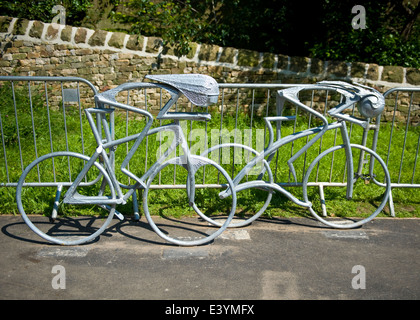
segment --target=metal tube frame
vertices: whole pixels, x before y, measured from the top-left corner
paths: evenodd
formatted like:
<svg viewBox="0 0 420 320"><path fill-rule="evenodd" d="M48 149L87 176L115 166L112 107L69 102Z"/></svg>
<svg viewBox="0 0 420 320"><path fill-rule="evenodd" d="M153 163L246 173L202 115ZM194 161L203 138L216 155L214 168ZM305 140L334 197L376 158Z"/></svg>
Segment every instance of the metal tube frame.
<svg viewBox="0 0 420 320"><path fill-rule="evenodd" d="M133 196L134 211L138 211L137 197L135 193L137 189L146 189L146 181L164 162L173 151L180 145L183 151L184 155L179 158L182 163L178 163L187 167L188 172L192 172L191 155L187 141L182 131L179 121L186 117L189 120L207 120L207 117L198 114L186 113L168 114L167 112L176 102L182 94L174 89L164 85L148 83L128 83L102 95L96 95L95 100L98 107L85 109L86 115L98 147L67 192L64 202L75 203L82 203L87 200L84 198L78 199L74 192L81 181L94 162L100 157L104 167L109 176L117 195L116 199L104 200L104 197L89 197L92 204L125 204L130 197ZM171 119L175 122L152 129L153 116L147 111L124 104L115 101L115 95L122 90L152 88L157 87L166 89L170 92L171 97L165 106L161 111L160 116L161 119ZM140 177L129 171L126 167L144 138L163 131L173 131L174 137L169 147L151 167ZM130 136L114 140L113 129L114 125L113 120L113 115L116 107L128 111L134 112L146 116L148 120L146 125L141 132ZM115 147L135 139L134 144L123 161L120 170L125 174L137 182L133 185L127 186L118 182L114 168L114 158ZM188 180L187 184L194 187L189 190L190 203L193 203L195 186L194 175L188 175ZM103 140L101 134L103 127L105 134L105 139ZM106 120L106 115L110 115L110 123ZM122 189L130 189L124 194ZM96 115L96 124L93 116ZM105 150L109 149L109 155Z"/></svg>
<svg viewBox="0 0 420 320"><path fill-rule="evenodd" d="M259 153L254 150L255 155L248 163L233 179L236 192L253 187L260 188L271 189L281 193L291 200L295 203L303 207L311 207L311 203L306 202L299 199L283 188L294 186L303 186L303 182L298 184L293 162L304 153L329 130L340 129L346 156L347 178L347 183L328 183L322 182L306 183L307 186L318 186L321 200L325 204L324 191L324 186L341 186L346 187L346 195L349 200L352 196L354 182L360 174L363 166L364 152L361 148L358 164L358 175L355 175L353 168L353 159L349 134L347 128L346 122L356 124L364 128L362 144L364 148L366 144L367 132L372 128L378 128L369 125L370 119L363 120L350 115L341 113L349 108L357 102L354 97L336 88L319 85L307 85L278 91L277 96L277 116L269 117L264 117L265 122L269 132L269 141L268 145L263 152ZM294 154L287 162L290 171L295 179L295 183L283 183L259 181L255 181L240 183L252 168L258 163L266 160L269 164L279 149L285 145L303 137L314 135L314 137L307 141L306 145ZM298 93L302 90L328 90L337 91L346 96L346 100L328 112L332 116L338 119L338 121L331 123L320 113L302 103L298 97ZM315 128L310 128L300 132L296 132L283 138L279 134L282 121L287 121L294 120L296 117L288 117L282 116L284 105L286 100L291 102L300 109L322 120L323 125ZM386 186L378 181L373 176L374 159L370 159L369 169L370 179L380 186ZM235 146L235 144L223 144L206 150L203 154L207 154L216 149L226 147ZM274 131L270 121L277 121L277 140L274 142ZM228 189L221 193L219 197L225 197L230 195L231 190ZM267 169L264 165L259 176L261 178ZM326 209L324 204L322 207L324 217L326 215ZM372 145L376 148L376 139ZM245 148L243 144L239 146Z"/></svg>

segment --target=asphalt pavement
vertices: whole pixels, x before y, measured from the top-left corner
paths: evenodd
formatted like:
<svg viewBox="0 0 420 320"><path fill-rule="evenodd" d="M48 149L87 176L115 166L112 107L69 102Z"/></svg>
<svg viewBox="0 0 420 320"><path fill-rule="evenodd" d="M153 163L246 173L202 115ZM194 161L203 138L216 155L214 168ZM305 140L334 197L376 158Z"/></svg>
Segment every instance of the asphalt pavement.
<svg viewBox="0 0 420 320"><path fill-rule="evenodd" d="M364 226L353 230L334 230L308 218L284 218L262 219L244 228L228 230L210 244L196 247L180 247L168 244L152 231L144 217L138 223L128 219L124 221L115 220L108 230L93 243L69 247L48 244L32 232L19 216L0 216L0 300L110 299L121 300L153 300L168 301L168 312L193 312L193 309L177 309L174 300L241 301L265 300L416 300L420 298L420 219L378 218ZM213 307L212 312L224 310ZM238 308L231 307L233 311L239 312Z"/></svg>

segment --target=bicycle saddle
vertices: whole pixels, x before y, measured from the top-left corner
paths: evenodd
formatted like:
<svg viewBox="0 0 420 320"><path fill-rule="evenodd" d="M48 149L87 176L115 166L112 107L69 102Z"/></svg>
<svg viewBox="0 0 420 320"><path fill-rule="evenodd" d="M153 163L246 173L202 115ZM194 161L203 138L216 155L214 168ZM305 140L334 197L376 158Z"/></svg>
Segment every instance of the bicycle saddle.
<svg viewBox="0 0 420 320"><path fill-rule="evenodd" d="M169 74L165 75L146 75L145 77L148 79L170 85L182 93L195 105L204 107L217 102L219 93L219 88L217 82L210 76L199 74Z"/></svg>

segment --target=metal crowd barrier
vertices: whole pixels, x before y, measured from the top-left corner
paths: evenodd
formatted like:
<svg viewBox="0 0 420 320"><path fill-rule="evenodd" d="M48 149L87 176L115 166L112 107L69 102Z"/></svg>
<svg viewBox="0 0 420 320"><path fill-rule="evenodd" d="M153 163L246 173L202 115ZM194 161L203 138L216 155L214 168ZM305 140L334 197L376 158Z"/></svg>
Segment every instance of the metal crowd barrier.
<svg viewBox="0 0 420 320"><path fill-rule="evenodd" d="M388 90L383 94L386 100L390 101L389 108L389 114L386 120L391 126L391 131L388 137L380 136L380 128L375 134L375 139L387 144L387 152L379 155L385 160L391 175L391 184L392 188L420 188L420 169L417 169L420 144L420 114L420 88L410 87L396 87ZM394 129L397 125L405 127L402 144L393 143L394 137ZM397 167L388 166L391 156L394 156L400 159L400 165ZM405 121L398 121L397 117L400 108L404 109L406 118ZM389 198L391 215L395 216L392 191ZM417 127L417 132L411 132L410 127ZM383 114L378 120L378 124L384 116ZM406 178L402 177L403 172L406 172ZM414 119L414 123L410 122Z"/></svg>
<svg viewBox="0 0 420 320"><path fill-rule="evenodd" d="M94 103L94 95L98 92L94 85L85 79L74 77L48 77L0 76L0 130L1 134L0 187L15 187L21 173L28 164L41 155L40 146L44 146L44 153L68 150L90 155L89 148L95 147L89 139L91 134L83 112L83 107L92 107ZM191 144L196 143L197 134L202 140L204 134L204 144L197 145L197 154L210 145L210 133L218 144L225 135L231 142L244 143L262 152L266 143L266 129L264 125L256 128L256 123L264 116L275 115L277 111L277 90L298 85L296 84L227 84L221 83L218 103L211 110L220 117L220 121L214 120L195 128L192 121L186 121L183 125ZM365 130L361 141L353 142L365 145L376 151L377 145L387 143L387 152L377 152L388 163L390 157L399 154L401 161L399 168L389 168L392 178L392 188L420 188L420 170L416 170L420 141L420 134L409 132L410 121L414 116L418 117L418 99L414 99L420 88L404 87L391 89L384 93L388 107L387 125L392 125L390 137L381 136L380 128L384 123L384 117L376 119L372 124L371 130ZM123 102L147 109L160 109L165 101L165 92L132 92L121 98ZM308 105L325 114L328 109L340 97L333 97L326 93L320 95L314 92L308 92L307 96L302 98ZM405 134L402 145L393 143L393 129L397 124L397 119L402 97L408 118L403 123L398 122L399 126L405 125ZM128 113L120 115L122 128L116 128L121 136L133 134L142 119L133 119ZM294 133L302 123L306 123L308 127L313 126L315 119L306 118L298 113L295 122L290 124L288 134ZM144 151L145 155L143 170L155 160L149 150L150 137L148 137ZM66 128L70 119L78 123L80 129L75 137L70 137ZM282 164L277 156L272 159L273 172L277 178L277 170ZM195 107L187 102L176 107L191 112ZM310 163L304 154L302 164L301 176ZM30 153L22 149L22 144L28 140L32 146ZM412 173L408 181L403 180L401 173L408 170ZM159 151L164 146L166 138L158 136ZM292 154L299 148L292 144L285 152ZM34 117L36 108L42 108L42 117ZM331 146L323 146L322 139L317 147L320 152ZM253 141L251 137L260 132L260 141ZM395 215L391 196L390 201L391 214ZM229 128L235 127L226 132L226 121L230 123ZM292 186L291 176L289 171L288 180ZM297 110L288 110L292 116ZM58 147L58 139L64 140ZM176 169L174 169L174 182L176 179ZM394 112L389 112L391 104ZM372 130L373 135L367 138ZM127 144L126 153L130 149ZM276 134L281 134L279 128ZM413 138L418 142L413 144ZM356 107L352 112L357 113Z"/></svg>
<svg viewBox="0 0 420 320"><path fill-rule="evenodd" d="M59 151L53 147L55 138L52 129L58 125L51 117L51 110L61 108L63 118L60 124L63 129L61 133L65 140L65 149L70 150L67 131L67 121L68 115L65 110L71 105L76 111L79 118L80 126L81 152L84 153L84 134L82 125L83 117L81 100L82 90L84 95L90 98L93 104L93 98L97 91L94 85L84 79L76 77L62 77L0 76L0 125L2 152L2 160L0 166L0 186L15 187L20 175L28 164L40 156L39 151L40 144L49 145L48 152ZM22 150L23 141L30 140L33 146L33 152L29 154ZM45 108L42 118L34 119L34 109L39 107ZM41 129L47 135L48 142L43 135L42 140L38 139ZM41 126L40 120L45 126Z"/></svg>

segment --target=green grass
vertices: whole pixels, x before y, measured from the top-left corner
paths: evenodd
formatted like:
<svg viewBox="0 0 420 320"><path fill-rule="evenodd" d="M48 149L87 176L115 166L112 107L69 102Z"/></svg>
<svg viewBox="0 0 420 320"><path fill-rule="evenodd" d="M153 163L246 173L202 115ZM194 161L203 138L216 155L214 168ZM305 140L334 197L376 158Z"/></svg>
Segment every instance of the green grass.
<svg viewBox="0 0 420 320"><path fill-rule="evenodd" d="M0 161L0 182L17 182L22 170L35 159L35 145L33 135L35 130L37 154L39 156L55 151L68 150L82 153L82 139L85 154L90 155L95 151L96 144L83 111L76 105L66 106L64 113L61 101L50 102L50 109L46 108L45 98L34 93L32 97L32 111L29 99L23 92L16 91L17 116L19 121L19 136L22 159L19 155L19 149L13 98L10 94L10 88L2 87L0 91L0 108L7 158L8 172L7 176L3 152ZM420 183L419 167L412 182L416 149L420 127L410 127L407 133L406 146L401 174L399 170L402 156L401 149L404 140L405 126L396 125L392 128L390 123L382 123L377 151L388 163L392 181ZM360 216L367 216L377 205L377 189L364 183L354 190L359 200L349 205L342 192L346 188L325 188L328 209L335 215ZM154 163L159 152L159 142L166 143L172 138L165 134L149 136L139 148L130 163L130 170L139 176ZM169 212L175 216L189 215L193 212L179 190L162 190L152 205L152 211L162 215ZM418 189L400 188L392 190L397 217L420 217L420 193ZM294 182L286 163L290 157L307 143L307 138L303 138L282 147L274 157L270 165L277 182ZM294 163L298 182L302 181L305 172L311 162L318 154L333 145L341 143L340 134L330 130L322 139L322 148L319 141ZM295 204L282 195L275 194L269 206L265 212L265 216L307 216L309 212ZM248 215L258 211L263 204L267 195L266 191L249 189L238 194L237 215ZM197 189L197 200L206 214L216 214L228 209L228 202L217 201L218 189ZM246 136L245 129L250 129L251 115L247 112L239 114L231 110L223 115L223 128L232 134L236 124L241 135L238 142L243 142ZM332 181L342 181L344 174L344 155L337 153L334 157L334 166L331 170L331 161L321 161L318 177L319 181L327 181L332 171ZM135 118L130 115L127 127L125 113L117 113L115 122L116 126L115 136L119 138L139 132L145 125L144 119ZM191 130L198 135L192 136L191 147L197 153L203 152L206 146L200 143L204 141L200 130L205 128L206 124L199 122L182 122L187 138ZM18 213L15 198L15 188L0 188L0 214ZM262 116L252 116L252 147L261 152L264 139L264 124ZM27 195L23 198L33 213L42 213L49 205L45 199L46 191L39 188L38 194ZM174 167L170 166L159 178L162 184L185 184L187 172L179 166L174 179ZM208 147L213 139L218 141L221 113L213 110L212 119L207 128ZM234 159L236 164L232 164L233 152L229 162L221 164L230 175L234 176L248 161L246 152ZM282 136L308 128L308 119L303 117L297 122L285 122L282 126ZM121 164L133 142L118 146L116 153L116 169ZM198 174L197 183L218 183L218 174L207 171L205 181L201 181L203 174ZM361 142L362 130L356 126L351 129L351 138L354 143ZM67 161L58 162L54 163L57 174L66 175ZM39 169L43 176L52 179L52 164ZM128 204L117 209L129 216L132 212L131 199ZM118 179L124 184L133 183L122 172L117 172ZM288 188L297 198L302 199L302 188ZM392 130L392 150L387 160L389 136ZM64 123L66 124L68 141L65 138ZM383 216L389 216L389 208L386 208ZM372 135L370 133L367 146L371 145ZM255 179L256 175L250 175L247 179ZM35 174L32 178L36 181L39 177ZM312 119L311 126L318 124ZM228 141L234 142L233 134ZM317 190L313 190L313 196L316 197ZM155 121L154 126L160 125L159 121ZM50 142L50 134L52 138L52 149ZM266 142L269 135L265 132ZM146 162L146 150L149 156ZM80 168L83 164L74 165Z"/></svg>

